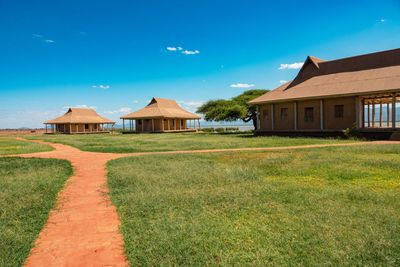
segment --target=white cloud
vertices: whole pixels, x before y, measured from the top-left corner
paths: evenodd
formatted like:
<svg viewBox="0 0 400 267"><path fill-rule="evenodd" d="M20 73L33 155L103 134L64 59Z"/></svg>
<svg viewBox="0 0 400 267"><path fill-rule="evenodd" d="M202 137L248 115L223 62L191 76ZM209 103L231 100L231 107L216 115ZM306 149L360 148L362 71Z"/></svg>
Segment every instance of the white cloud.
<svg viewBox="0 0 400 267"><path fill-rule="evenodd" d="M182 53L186 55L190 55L199 54L199 51L197 50L192 51L186 50L182 51Z"/></svg>
<svg viewBox="0 0 400 267"><path fill-rule="evenodd" d="M280 79L279 83L283 84L288 82L285 80L281 80Z"/></svg>
<svg viewBox="0 0 400 267"><path fill-rule="evenodd" d="M296 63L288 64L280 64L280 67L278 68L279 70L284 69L298 69L302 67L304 63L298 62L294 62Z"/></svg>
<svg viewBox="0 0 400 267"><path fill-rule="evenodd" d="M139 103L139 101L137 100L133 100L132 103Z"/></svg>
<svg viewBox="0 0 400 267"><path fill-rule="evenodd" d="M44 35L37 34L33 34L31 35L35 38L42 38L43 36Z"/></svg>
<svg viewBox="0 0 400 267"><path fill-rule="evenodd" d="M63 109L64 111L70 108L79 108L92 109L96 109L96 106L80 105L77 105L73 106L64 106Z"/></svg>
<svg viewBox="0 0 400 267"><path fill-rule="evenodd" d="M180 104L190 107L198 107L204 104L206 102L202 101L176 101Z"/></svg>
<svg viewBox="0 0 400 267"><path fill-rule="evenodd" d="M382 22L382 23L386 21L386 19L381 19L380 22Z"/></svg>
<svg viewBox="0 0 400 267"><path fill-rule="evenodd" d="M108 85L92 85L92 88L100 88L105 89L105 90L110 88L110 86Z"/></svg>
<svg viewBox="0 0 400 267"><path fill-rule="evenodd" d="M254 84L241 83L237 83L235 84L231 84L230 87L237 88L248 88L253 87L256 85Z"/></svg>
<svg viewBox="0 0 400 267"><path fill-rule="evenodd" d="M103 113L108 114L125 113L129 113L131 110L131 108L127 107L123 107L117 110L109 111L107 111L103 112Z"/></svg>
<svg viewBox="0 0 400 267"><path fill-rule="evenodd" d="M44 41L44 42L49 43L53 43L56 41L49 39L45 40Z"/></svg>
<svg viewBox="0 0 400 267"><path fill-rule="evenodd" d="M178 47L166 47L166 50L174 52L179 51L183 54L188 55L192 55L201 53L198 51L200 50L185 50L180 46L176 46Z"/></svg>

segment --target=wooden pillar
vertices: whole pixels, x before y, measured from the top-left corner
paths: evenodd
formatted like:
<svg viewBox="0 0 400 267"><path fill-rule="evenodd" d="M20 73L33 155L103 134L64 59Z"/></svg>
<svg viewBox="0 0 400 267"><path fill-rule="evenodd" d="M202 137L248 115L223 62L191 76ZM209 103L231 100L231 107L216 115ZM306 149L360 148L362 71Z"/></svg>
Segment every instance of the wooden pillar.
<svg viewBox="0 0 400 267"><path fill-rule="evenodd" d="M69 127L69 132L71 135L72 130L72 126L70 122Z"/></svg>
<svg viewBox="0 0 400 267"><path fill-rule="evenodd" d="M84 123L83 125L83 129L85 133L86 132L86 128Z"/></svg>
<svg viewBox="0 0 400 267"><path fill-rule="evenodd" d="M189 128L191 128L191 120L189 118Z"/></svg>
<svg viewBox="0 0 400 267"><path fill-rule="evenodd" d="M193 125L194 123L194 128L196 131L196 126L195 119L192 121L194 121Z"/></svg>
<svg viewBox="0 0 400 267"><path fill-rule="evenodd" d="M256 108L256 123L257 129L254 130L259 130L260 128L260 118L259 109L259 105L257 105Z"/></svg>
<svg viewBox="0 0 400 267"><path fill-rule="evenodd" d="M170 119L167 119L168 130L170 130Z"/></svg>
<svg viewBox="0 0 400 267"><path fill-rule="evenodd" d="M324 109L323 101L321 98L320 103L320 129L323 130L324 128L324 112L323 108Z"/></svg>
<svg viewBox="0 0 400 267"><path fill-rule="evenodd" d="M125 131L125 119L123 119L123 131Z"/></svg>
<svg viewBox="0 0 400 267"><path fill-rule="evenodd" d="M274 131L274 104L271 104L271 130Z"/></svg>
<svg viewBox="0 0 400 267"><path fill-rule="evenodd" d="M362 122L361 128L364 128L365 126L365 106L364 102L365 102L363 98L361 101L361 108L362 106L361 112L362 116L361 117L361 124Z"/></svg>
<svg viewBox="0 0 400 267"><path fill-rule="evenodd" d="M174 119L174 130L176 130L177 121L178 120Z"/></svg>
<svg viewBox="0 0 400 267"><path fill-rule="evenodd" d="M373 101L372 108L372 126L374 129L375 125L375 104Z"/></svg>
<svg viewBox="0 0 400 267"><path fill-rule="evenodd" d="M164 125L164 118L162 118L162 131L164 131L165 130Z"/></svg>
<svg viewBox="0 0 400 267"><path fill-rule="evenodd" d="M389 103L387 103L387 127L390 127L390 112Z"/></svg>
<svg viewBox="0 0 400 267"><path fill-rule="evenodd" d="M370 127L370 104L369 102L367 107L368 117L368 127Z"/></svg>
<svg viewBox="0 0 400 267"><path fill-rule="evenodd" d="M141 131L144 132L144 120L142 118L141 122L142 120L142 123L141 126L142 124Z"/></svg>
<svg viewBox="0 0 400 267"><path fill-rule="evenodd" d="M380 120L379 127L382 127L382 103L380 103Z"/></svg>
<svg viewBox="0 0 400 267"><path fill-rule="evenodd" d="M45 129L46 129L45 133L47 134L47 124L45 124Z"/></svg>
<svg viewBox="0 0 400 267"><path fill-rule="evenodd" d="M152 119L152 132L154 132L154 119Z"/></svg>
<svg viewBox="0 0 400 267"><path fill-rule="evenodd" d="M200 119L198 119L198 122L199 130L201 130L200 121Z"/></svg>
<svg viewBox="0 0 400 267"><path fill-rule="evenodd" d="M357 97L355 97L355 103L356 119L356 126L358 130L361 126L360 126L362 119L361 121L360 114L361 114L360 109L360 99L357 95Z"/></svg>
<svg viewBox="0 0 400 267"><path fill-rule="evenodd" d="M294 102L294 129L296 132L297 128L297 102Z"/></svg>
<svg viewBox="0 0 400 267"><path fill-rule="evenodd" d="M396 97L394 93L392 96L392 127L393 129L396 128Z"/></svg>

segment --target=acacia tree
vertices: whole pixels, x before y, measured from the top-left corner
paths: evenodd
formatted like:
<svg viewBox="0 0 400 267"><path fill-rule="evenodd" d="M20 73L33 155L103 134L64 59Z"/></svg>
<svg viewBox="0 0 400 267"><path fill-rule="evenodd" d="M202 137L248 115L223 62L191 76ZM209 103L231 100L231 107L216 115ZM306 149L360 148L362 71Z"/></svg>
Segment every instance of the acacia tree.
<svg viewBox="0 0 400 267"><path fill-rule="evenodd" d="M257 128L257 118L256 105L248 104L248 100L249 101L264 94L270 90L262 89L255 89L251 90L248 90L237 96L231 99L227 100L222 99L218 100L211 100L207 102L201 106L197 109L197 113L205 114L205 121L231 121L242 120L245 122L253 121L253 124L256 130Z"/></svg>

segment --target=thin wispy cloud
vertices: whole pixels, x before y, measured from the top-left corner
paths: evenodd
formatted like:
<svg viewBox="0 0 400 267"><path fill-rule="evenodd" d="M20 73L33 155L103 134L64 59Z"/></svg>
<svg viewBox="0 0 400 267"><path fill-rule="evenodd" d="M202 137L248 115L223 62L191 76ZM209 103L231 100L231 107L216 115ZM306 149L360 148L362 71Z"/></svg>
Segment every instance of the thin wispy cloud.
<svg viewBox="0 0 400 267"><path fill-rule="evenodd" d="M78 108L91 109L95 109L98 107L94 106L90 106L83 104L83 105L67 106L65 106L62 108L63 112L64 112L70 108Z"/></svg>
<svg viewBox="0 0 400 267"><path fill-rule="evenodd" d="M231 84L230 87L237 88L248 88L256 86L254 85L256 84L241 83L237 83L235 84Z"/></svg>
<svg viewBox="0 0 400 267"><path fill-rule="evenodd" d="M137 100L133 100L132 103L139 103L139 101Z"/></svg>
<svg viewBox="0 0 400 267"><path fill-rule="evenodd" d="M386 19L380 19L380 23L381 21L382 23L386 21Z"/></svg>
<svg viewBox="0 0 400 267"><path fill-rule="evenodd" d="M92 88L98 88L105 89L105 90L110 88L110 86L108 85L93 85Z"/></svg>
<svg viewBox="0 0 400 267"><path fill-rule="evenodd" d="M285 80L280 80L279 83L282 84L287 83L287 81Z"/></svg>
<svg viewBox="0 0 400 267"><path fill-rule="evenodd" d="M121 108L117 110L108 111L102 112L105 114L112 114L123 113L127 113L131 112L131 108L127 107L121 107Z"/></svg>
<svg viewBox="0 0 400 267"><path fill-rule="evenodd" d="M193 55L198 54L201 52L198 50L189 50L185 49L185 51L182 47L178 46L168 46L170 47L166 47L166 51L167 50L171 52L181 52L182 54L189 55Z"/></svg>
<svg viewBox="0 0 400 267"><path fill-rule="evenodd" d="M51 39L44 39L43 40L44 36L40 34L32 34L32 37L36 39L41 39L43 42L48 43L55 43L55 41Z"/></svg>
<svg viewBox="0 0 400 267"><path fill-rule="evenodd" d="M286 69L300 69L303 65L305 63L299 62L294 62L296 63L288 64L280 64L280 67L278 68L279 70Z"/></svg>
<svg viewBox="0 0 400 267"><path fill-rule="evenodd" d="M206 102L202 101L176 101L180 104L191 107L198 107L204 104Z"/></svg>
<svg viewBox="0 0 400 267"><path fill-rule="evenodd" d="M198 51L200 50L188 51L190 50L185 50L181 52L186 55L193 55L201 53Z"/></svg>

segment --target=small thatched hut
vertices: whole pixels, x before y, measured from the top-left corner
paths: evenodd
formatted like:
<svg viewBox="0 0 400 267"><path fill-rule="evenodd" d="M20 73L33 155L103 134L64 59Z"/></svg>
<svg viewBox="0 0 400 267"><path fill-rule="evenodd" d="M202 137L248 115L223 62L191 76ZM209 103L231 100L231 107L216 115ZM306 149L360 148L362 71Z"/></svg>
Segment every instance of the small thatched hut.
<svg viewBox="0 0 400 267"><path fill-rule="evenodd" d="M122 117L123 123L123 128L124 132L186 132L195 131L200 128L200 119L201 117L190 112L186 111L179 106L176 101L168 99L158 98L154 97L146 107ZM125 128L125 120L129 120L129 128ZM196 130L196 120L198 124L198 128ZM193 121L193 129L192 126L192 119Z"/></svg>
<svg viewBox="0 0 400 267"><path fill-rule="evenodd" d="M108 119L104 118L97 114L95 110L91 109L73 108L69 108L67 112L62 116L46 122L44 123L46 126L46 134L48 125L50 125L50 132L64 133L68 134L87 133L109 133L108 129L110 125L114 126L115 122ZM107 125L107 129L103 126Z"/></svg>

